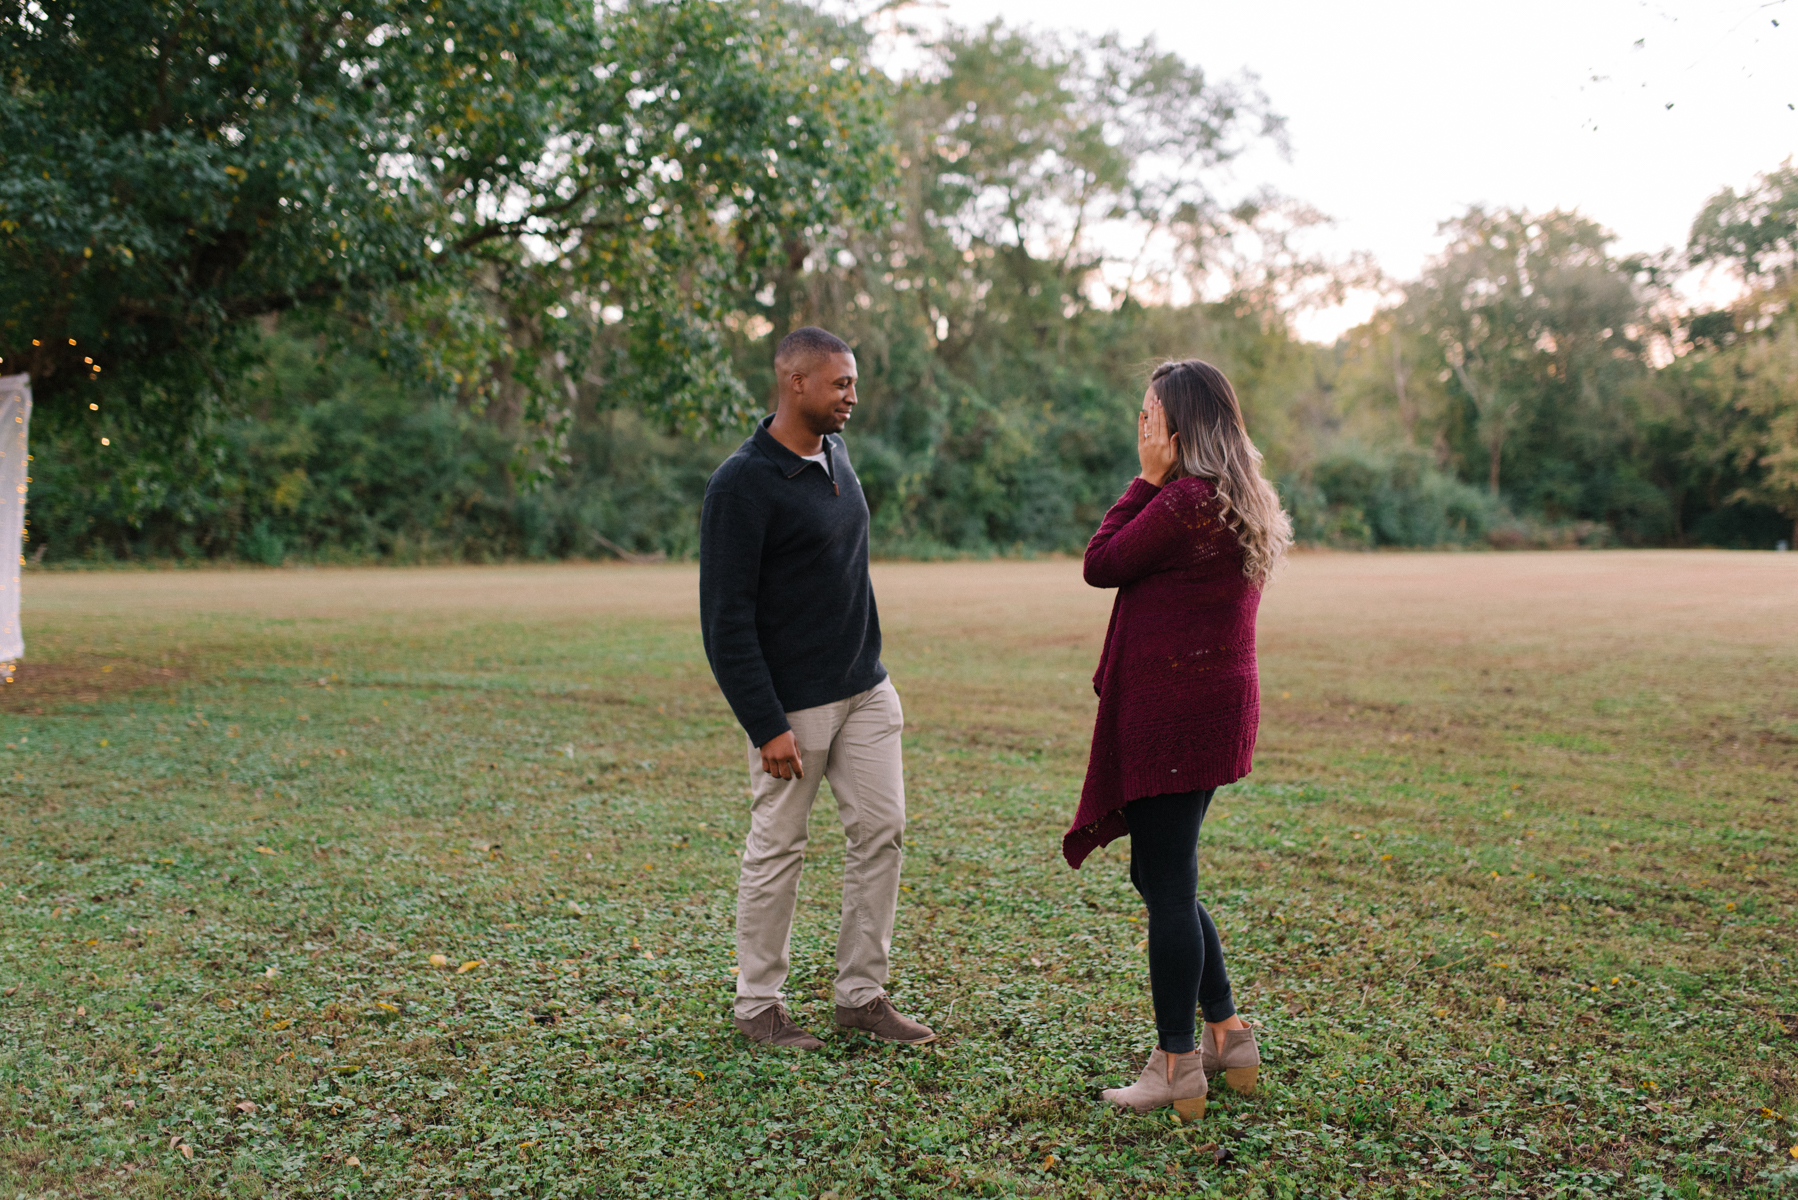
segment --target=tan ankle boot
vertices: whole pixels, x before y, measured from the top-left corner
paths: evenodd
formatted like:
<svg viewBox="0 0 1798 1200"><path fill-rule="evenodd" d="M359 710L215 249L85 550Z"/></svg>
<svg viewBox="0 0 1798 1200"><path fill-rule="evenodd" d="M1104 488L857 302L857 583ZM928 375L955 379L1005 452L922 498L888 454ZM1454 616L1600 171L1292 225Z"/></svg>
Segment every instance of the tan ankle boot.
<svg viewBox="0 0 1798 1200"><path fill-rule="evenodd" d="M1227 1029L1222 1054L1218 1053L1211 1031L1206 1029L1200 1040L1203 1054L1203 1066L1208 1078L1215 1078L1221 1073L1232 1090L1248 1095L1254 1093L1257 1087L1260 1059L1253 1029Z"/></svg>
<svg viewBox="0 0 1798 1200"><path fill-rule="evenodd" d="M1143 1113L1171 1104L1182 1120L1190 1122L1201 1118L1205 1110L1208 1087L1200 1052L1172 1056L1171 1080L1169 1070L1169 1056L1158 1047L1152 1054L1137 1082L1129 1087L1102 1091L1102 1097L1108 1102Z"/></svg>

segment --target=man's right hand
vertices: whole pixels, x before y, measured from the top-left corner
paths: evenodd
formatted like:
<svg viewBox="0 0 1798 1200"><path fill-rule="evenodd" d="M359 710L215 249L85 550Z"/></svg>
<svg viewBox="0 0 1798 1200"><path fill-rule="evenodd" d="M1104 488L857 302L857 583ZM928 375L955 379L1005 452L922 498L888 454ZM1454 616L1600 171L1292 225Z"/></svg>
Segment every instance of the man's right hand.
<svg viewBox="0 0 1798 1200"><path fill-rule="evenodd" d="M803 779L803 767L794 734L789 730L760 747L763 771L782 780Z"/></svg>

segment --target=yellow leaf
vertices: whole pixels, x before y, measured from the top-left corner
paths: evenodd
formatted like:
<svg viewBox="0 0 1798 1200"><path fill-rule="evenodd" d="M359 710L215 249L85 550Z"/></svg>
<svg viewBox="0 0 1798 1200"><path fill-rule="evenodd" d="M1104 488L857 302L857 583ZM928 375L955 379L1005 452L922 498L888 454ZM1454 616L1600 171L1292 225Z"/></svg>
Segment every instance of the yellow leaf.
<svg viewBox="0 0 1798 1200"><path fill-rule="evenodd" d="M440 953L435 953L428 956L428 961L431 966L440 968L448 965L449 960L446 956Z"/></svg>
<svg viewBox="0 0 1798 1200"><path fill-rule="evenodd" d="M473 970L482 964L482 960L470 960L461 964L457 969L457 974L462 974Z"/></svg>
<svg viewBox="0 0 1798 1200"><path fill-rule="evenodd" d="M1048 1169L1052 1168L1056 1165L1057 1161L1056 1157L1051 1153L1045 1157L1042 1164L1044 1169Z"/></svg>
<svg viewBox="0 0 1798 1200"><path fill-rule="evenodd" d="M292 1025L292 1019L283 1019L272 1026L270 1031L281 1031L286 1029Z"/></svg>
<svg viewBox="0 0 1798 1200"><path fill-rule="evenodd" d="M377 1006L385 1011L398 1013L400 1011L398 1007L390 1003L377 1001Z"/></svg>
<svg viewBox="0 0 1798 1200"><path fill-rule="evenodd" d="M255 848L255 852L267 855L274 855L276 852L270 848L263 846L259 846Z"/></svg>
<svg viewBox="0 0 1798 1200"><path fill-rule="evenodd" d="M1794 1144L1789 1151L1791 1157L1798 1159L1798 1144Z"/></svg>

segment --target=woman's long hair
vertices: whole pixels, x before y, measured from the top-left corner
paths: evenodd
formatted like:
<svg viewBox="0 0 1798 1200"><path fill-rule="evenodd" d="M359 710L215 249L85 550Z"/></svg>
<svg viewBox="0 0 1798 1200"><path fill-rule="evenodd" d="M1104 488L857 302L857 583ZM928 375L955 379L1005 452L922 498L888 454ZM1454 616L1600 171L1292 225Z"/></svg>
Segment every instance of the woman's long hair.
<svg viewBox="0 0 1798 1200"><path fill-rule="evenodd" d="M1151 374L1150 385L1165 410L1169 432L1178 434L1179 460L1174 477L1195 476L1215 484L1224 519L1236 536L1244 552L1244 575L1258 586L1265 586L1293 542L1292 524L1272 486L1260 474L1263 457L1248 436L1238 400L1227 377L1217 368L1196 358L1160 364Z"/></svg>

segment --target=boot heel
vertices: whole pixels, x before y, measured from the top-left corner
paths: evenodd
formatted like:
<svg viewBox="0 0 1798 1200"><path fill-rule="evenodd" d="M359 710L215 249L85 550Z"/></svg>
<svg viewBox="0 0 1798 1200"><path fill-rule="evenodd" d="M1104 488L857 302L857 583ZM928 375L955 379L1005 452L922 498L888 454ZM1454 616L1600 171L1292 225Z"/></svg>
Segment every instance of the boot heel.
<svg viewBox="0 0 1798 1200"><path fill-rule="evenodd" d="M1245 1067L1229 1068L1224 1073L1226 1082L1232 1090L1248 1095L1255 1092L1258 1080L1258 1064Z"/></svg>
<svg viewBox="0 0 1798 1200"><path fill-rule="evenodd" d="M1177 1100L1173 1102L1173 1107L1180 1118L1185 1122L1190 1123L1198 1121L1203 1117L1207 1103L1207 1098L1202 1096L1196 1098Z"/></svg>

